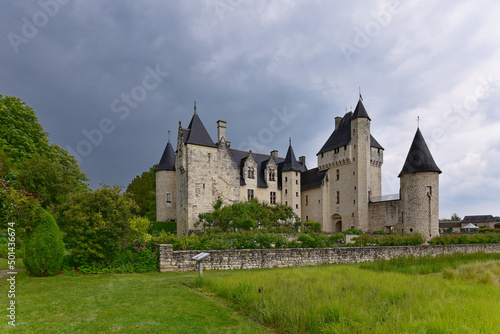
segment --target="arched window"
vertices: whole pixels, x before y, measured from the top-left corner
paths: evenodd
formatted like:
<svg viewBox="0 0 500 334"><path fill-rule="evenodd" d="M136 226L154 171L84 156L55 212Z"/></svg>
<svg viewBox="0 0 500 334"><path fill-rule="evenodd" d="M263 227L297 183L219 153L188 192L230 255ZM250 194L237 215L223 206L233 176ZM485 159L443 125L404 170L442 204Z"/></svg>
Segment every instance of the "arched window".
<svg viewBox="0 0 500 334"><path fill-rule="evenodd" d="M167 192L166 195L166 203L172 203L172 197L171 193Z"/></svg>

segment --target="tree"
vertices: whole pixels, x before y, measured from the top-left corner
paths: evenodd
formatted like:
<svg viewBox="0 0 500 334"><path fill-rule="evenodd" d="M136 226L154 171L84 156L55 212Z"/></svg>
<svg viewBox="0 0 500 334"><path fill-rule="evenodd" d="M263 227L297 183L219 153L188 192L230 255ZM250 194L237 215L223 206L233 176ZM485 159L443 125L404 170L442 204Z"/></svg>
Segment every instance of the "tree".
<svg viewBox="0 0 500 334"><path fill-rule="evenodd" d="M130 228L129 223L138 207L130 198L120 194L120 188L116 186L112 187L105 185L100 189L90 192L73 195L67 205L61 209L58 221L65 234L64 240L67 247L71 252L73 259L78 265L95 263L106 264L111 262L119 252Z"/></svg>
<svg viewBox="0 0 500 334"><path fill-rule="evenodd" d="M50 214L43 210L40 218L35 222L33 230L27 234L27 238L23 244L24 250L24 256L23 261L28 273L32 276L49 276L56 275L60 272L62 265L64 253L64 245L62 240L62 236L56 223Z"/></svg>
<svg viewBox="0 0 500 334"><path fill-rule="evenodd" d="M50 145L47 138L48 134L39 123L34 111L19 98L0 95L0 146L5 152L15 162L21 161L27 159L36 152L41 153L48 153L50 150Z"/></svg>
<svg viewBox="0 0 500 334"><path fill-rule="evenodd" d="M143 217L147 218L151 221L156 221L156 203L155 170L157 166L156 164L148 170L150 171L144 172L140 175L136 176L128 186L127 185L126 194L135 200L139 207L139 215Z"/></svg>
<svg viewBox="0 0 500 334"><path fill-rule="evenodd" d="M460 221L462 220L458 215L457 213L453 213L450 220L453 221Z"/></svg>
<svg viewBox="0 0 500 334"><path fill-rule="evenodd" d="M75 158L66 151L57 145L49 143L47 133L39 123L34 111L19 98L0 95L0 160L4 165L3 178L14 189L35 194L45 201L44 206L63 203L70 195L88 190L87 179L86 175L81 171ZM4 199L0 199L0 208L10 204L3 203Z"/></svg>

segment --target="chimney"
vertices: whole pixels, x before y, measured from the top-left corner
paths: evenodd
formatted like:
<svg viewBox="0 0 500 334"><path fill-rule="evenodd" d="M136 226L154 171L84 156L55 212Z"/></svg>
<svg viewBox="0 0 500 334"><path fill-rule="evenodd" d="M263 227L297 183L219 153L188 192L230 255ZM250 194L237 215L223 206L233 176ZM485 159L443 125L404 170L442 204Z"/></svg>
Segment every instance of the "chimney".
<svg viewBox="0 0 500 334"><path fill-rule="evenodd" d="M227 137L226 136L226 126L227 122L220 120L218 122L217 120L218 138L218 142L220 142L223 137L226 142Z"/></svg>
<svg viewBox="0 0 500 334"><path fill-rule="evenodd" d="M270 155L272 156L270 157L277 158L278 158L278 150L275 150L271 151Z"/></svg>
<svg viewBox="0 0 500 334"><path fill-rule="evenodd" d="M304 156L300 156L299 158L299 162L304 166L306 166L306 157Z"/></svg>
<svg viewBox="0 0 500 334"><path fill-rule="evenodd" d="M335 116L335 130L337 130L338 129L340 124L342 120L342 117L337 116L336 118Z"/></svg>

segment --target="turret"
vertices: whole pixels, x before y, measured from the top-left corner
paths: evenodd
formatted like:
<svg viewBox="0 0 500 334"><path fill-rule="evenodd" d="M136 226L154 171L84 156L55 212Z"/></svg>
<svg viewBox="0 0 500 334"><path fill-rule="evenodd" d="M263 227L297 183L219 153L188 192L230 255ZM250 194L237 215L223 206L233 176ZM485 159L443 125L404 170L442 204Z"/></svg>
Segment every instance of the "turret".
<svg viewBox="0 0 500 334"><path fill-rule="evenodd" d="M282 202L292 207L295 213L301 218L301 172L306 170L305 166L298 161L295 156L290 139L288 151L284 161L279 166L281 172L282 190Z"/></svg>
<svg viewBox="0 0 500 334"><path fill-rule="evenodd" d="M175 153L172 145L170 141L170 130L168 133L168 142L158 165L155 171L156 185L156 221L176 221L176 181L175 158Z"/></svg>
<svg viewBox="0 0 500 334"><path fill-rule="evenodd" d="M418 128L412 143L404 165L399 175L401 188L402 213L401 220L401 231L403 234L416 233L421 233L426 240L439 235L439 175L441 171L437 166L423 137Z"/></svg>

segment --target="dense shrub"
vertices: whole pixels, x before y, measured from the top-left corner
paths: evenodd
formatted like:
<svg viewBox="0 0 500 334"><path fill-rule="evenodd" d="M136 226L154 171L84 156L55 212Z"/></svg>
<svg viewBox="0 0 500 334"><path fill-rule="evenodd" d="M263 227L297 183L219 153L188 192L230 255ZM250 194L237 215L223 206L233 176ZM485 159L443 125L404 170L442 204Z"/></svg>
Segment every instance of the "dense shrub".
<svg viewBox="0 0 500 334"><path fill-rule="evenodd" d="M351 235L362 235L364 232L361 230L352 228L347 230L340 232L346 235L348 234Z"/></svg>
<svg viewBox="0 0 500 334"><path fill-rule="evenodd" d="M149 241L151 240L151 236L148 232L151 225L151 222L146 218L138 216L134 216L129 222L129 228L126 237L126 241L130 241L138 239L143 239Z"/></svg>
<svg viewBox="0 0 500 334"><path fill-rule="evenodd" d="M199 214L199 220L195 226L199 226L206 230L214 229L225 232L230 231L260 229L264 229L268 231L293 233L297 231L300 226L300 220L291 207L284 205L271 205L264 203L260 203L256 200L252 200L243 202L237 202L227 206L222 207L222 201L219 199L214 206L214 210L210 213Z"/></svg>
<svg viewBox="0 0 500 334"><path fill-rule="evenodd" d="M133 200L120 194L120 187L115 187L104 186L92 192L74 195L66 206L61 209L58 222L65 233L65 240L67 247L71 252L73 259L78 265L105 264L110 264L121 251L123 242L130 230L130 222L137 207Z"/></svg>
<svg viewBox="0 0 500 334"><path fill-rule="evenodd" d="M464 244L474 244L481 243L485 244L490 243L500 243L500 234L495 233L485 234L479 233L481 234L469 234L451 235L447 235L439 236L429 240L429 244L434 245Z"/></svg>
<svg viewBox="0 0 500 334"><path fill-rule="evenodd" d="M424 244L425 240L421 234L415 233L411 234L402 236L394 234L383 236L371 235L367 234L363 234L358 237L353 238L353 243L348 244L351 246L364 246L368 245L387 246L394 246L415 245L419 245Z"/></svg>
<svg viewBox="0 0 500 334"><path fill-rule="evenodd" d="M23 245L24 249L24 264L28 273L32 276L49 276L58 274L61 269L64 252L64 246L61 234L58 227L53 218L49 213L42 211L41 218L35 224L33 229L27 236Z"/></svg>
<svg viewBox="0 0 500 334"><path fill-rule="evenodd" d="M177 223L174 221L165 222L153 221L155 222L151 222L151 225L148 231L149 234L153 234L156 232L164 231L167 233L173 233L173 234L177 233Z"/></svg>
<svg viewBox="0 0 500 334"><path fill-rule="evenodd" d="M322 224L319 222L309 220L304 223L304 231L309 232L321 232Z"/></svg>

